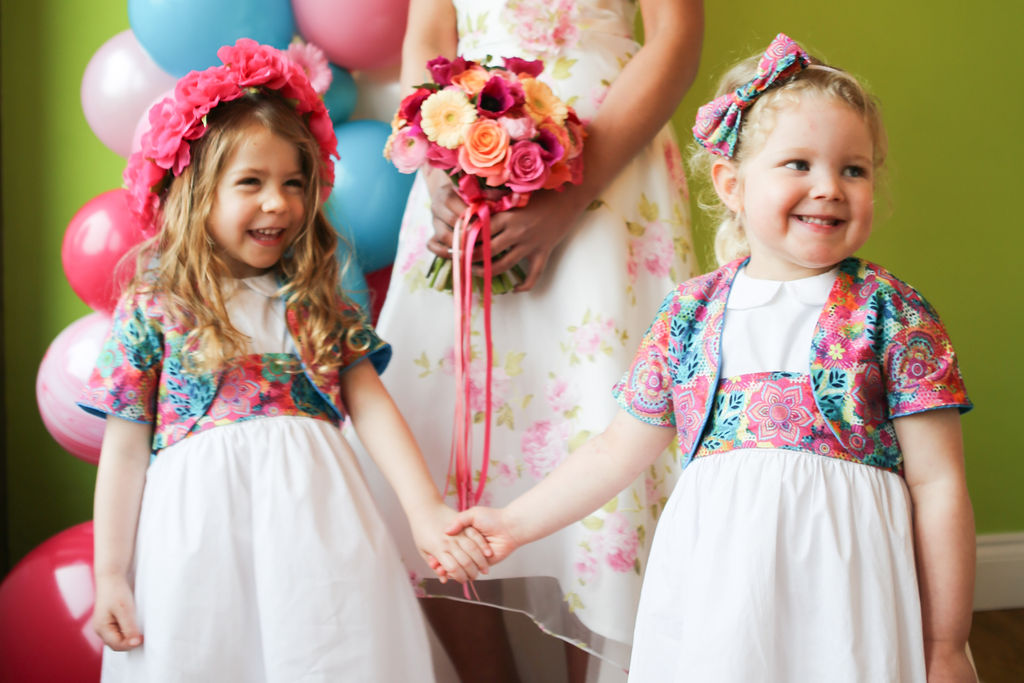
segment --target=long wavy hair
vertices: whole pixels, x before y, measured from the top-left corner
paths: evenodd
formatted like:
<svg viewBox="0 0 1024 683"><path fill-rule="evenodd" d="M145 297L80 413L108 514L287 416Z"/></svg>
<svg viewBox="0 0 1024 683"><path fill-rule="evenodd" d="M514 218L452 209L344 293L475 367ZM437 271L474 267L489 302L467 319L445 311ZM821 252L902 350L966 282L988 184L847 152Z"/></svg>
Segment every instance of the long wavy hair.
<svg viewBox="0 0 1024 683"><path fill-rule="evenodd" d="M743 113L732 163L741 166L746 159L758 152L773 128L780 111L808 96L829 98L847 105L863 118L872 137L876 189L879 183L878 174L883 170L888 148L887 138L878 101L857 78L845 71L828 65L812 57L812 64L785 82L766 91ZM714 242L714 252L719 265L750 254L750 250L741 217L727 208L711 188L698 202L699 207L719 219ZM723 75L714 97L733 91L755 78L761 53L742 61ZM711 166L717 158L695 142L690 160L693 172L702 176L710 183Z"/></svg>
<svg viewBox="0 0 1024 683"><path fill-rule="evenodd" d="M166 314L175 322L190 329L185 341L187 368L194 371L211 371L227 365L231 359L246 352L247 338L229 323L222 284L233 277L207 227L221 175L239 144L257 125L293 144L298 151L304 183L304 222L274 269L282 283L279 294L288 304L303 303L309 316L301 316L303 327L300 344L315 371L324 372L341 365L340 345L346 344L363 320L339 287L342 270L335 255L339 238L321 210L321 195L330 189L320 187L318 168L321 156L315 139L293 107L274 92L255 90L240 98L220 105L208 114L206 135L191 144L191 163L171 183L162 204L159 233L139 246L136 255L136 276L128 287L128 295L144 290L159 292L166 303Z"/></svg>

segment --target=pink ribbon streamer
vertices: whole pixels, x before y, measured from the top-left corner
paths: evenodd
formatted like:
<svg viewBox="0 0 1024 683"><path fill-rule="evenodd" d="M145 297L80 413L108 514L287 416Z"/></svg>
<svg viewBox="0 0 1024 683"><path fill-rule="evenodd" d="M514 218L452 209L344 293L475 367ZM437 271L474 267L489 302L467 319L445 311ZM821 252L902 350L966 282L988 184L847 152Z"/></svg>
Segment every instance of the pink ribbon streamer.
<svg viewBox="0 0 1024 683"><path fill-rule="evenodd" d="M454 370L456 389L454 421L448 480L454 471L459 510L465 510L480 502L488 474L492 415L493 346L491 324L492 285L491 214L526 205L528 195L516 193L506 194L495 200L486 198L475 177L463 176L459 182L459 196L469 205L454 227L452 260L454 315ZM470 376L473 263L472 254L478 239L480 240L483 271L481 302L485 351L485 376L484 441L482 447L480 477L474 492L472 483L472 436L473 416L470 408L471 386Z"/></svg>

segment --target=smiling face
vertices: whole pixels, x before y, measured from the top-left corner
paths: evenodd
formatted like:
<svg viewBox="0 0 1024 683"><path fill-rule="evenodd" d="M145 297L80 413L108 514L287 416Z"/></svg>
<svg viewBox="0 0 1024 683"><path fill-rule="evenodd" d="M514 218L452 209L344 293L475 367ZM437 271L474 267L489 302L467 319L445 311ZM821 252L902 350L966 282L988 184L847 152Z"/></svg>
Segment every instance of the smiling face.
<svg viewBox="0 0 1024 683"><path fill-rule="evenodd" d="M749 275L763 279L788 280L820 274L854 253L870 236L873 214L874 171L874 139L865 118L840 100L813 94L779 108L774 125L761 146L740 163L726 160L716 161L711 171L715 187L726 206L739 217L750 246Z"/></svg>
<svg viewBox="0 0 1024 683"><path fill-rule="evenodd" d="M251 124L246 129L236 147L227 157L214 191L213 202L206 226L219 254L235 277L248 277L261 274L276 265L303 225L305 213L305 179L298 150L295 145L259 124Z"/></svg>

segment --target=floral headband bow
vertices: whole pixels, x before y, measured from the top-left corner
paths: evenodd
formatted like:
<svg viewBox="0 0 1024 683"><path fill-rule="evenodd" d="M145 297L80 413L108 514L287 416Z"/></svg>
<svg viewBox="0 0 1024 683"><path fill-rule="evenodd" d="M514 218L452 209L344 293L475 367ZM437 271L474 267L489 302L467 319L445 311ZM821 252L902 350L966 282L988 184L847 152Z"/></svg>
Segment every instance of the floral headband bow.
<svg viewBox="0 0 1024 683"><path fill-rule="evenodd" d="M759 62L756 77L733 92L722 95L699 108L693 130L696 141L711 153L729 159L733 157L741 122L742 112L753 104L758 97L773 86L784 82L810 65L810 57L799 45L783 33L779 33L768 47Z"/></svg>
<svg viewBox="0 0 1024 683"><path fill-rule="evenodd" d="M138 220L140 230L148 237L158 233L158 218L164 191L174 177L179 176L191 161L190 143L207 133L206 117L217 105L237 99L254 90L274 90L290 103L304 120L320 149L320 181L323 189L322 199L326 200L334 181L333 158L337 158L337 141L329 114L320 96L311 84L304 67L287 53L242 37L234 46L222 46L216 53L223 65L190 72L177 82L173 95L156 103L148 112L150 128L141 138L139 151L132 154L122 176L130 196L129 203Z"/></svg>

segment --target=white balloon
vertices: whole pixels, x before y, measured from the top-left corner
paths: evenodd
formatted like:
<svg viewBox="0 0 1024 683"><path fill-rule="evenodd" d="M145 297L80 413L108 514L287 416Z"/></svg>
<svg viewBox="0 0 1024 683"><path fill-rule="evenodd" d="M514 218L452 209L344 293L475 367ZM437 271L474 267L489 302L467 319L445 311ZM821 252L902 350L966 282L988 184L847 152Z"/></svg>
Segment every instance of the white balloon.
<svg viewBox="0 0 1024 683"><path fill-rule="evenodd" d="M112 37L98 49L90 60L83 75L80 92L82 108L90 128L103 143L120 156L128 157L132 150L132 139L137 123L157 95L174 87L177 79L160 68L141 47L129 28Z"/></svg>

